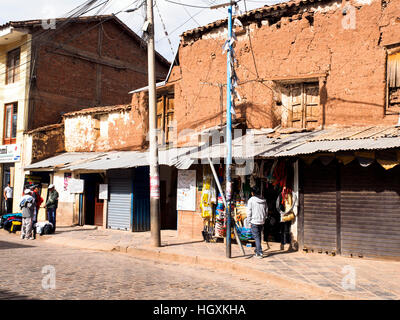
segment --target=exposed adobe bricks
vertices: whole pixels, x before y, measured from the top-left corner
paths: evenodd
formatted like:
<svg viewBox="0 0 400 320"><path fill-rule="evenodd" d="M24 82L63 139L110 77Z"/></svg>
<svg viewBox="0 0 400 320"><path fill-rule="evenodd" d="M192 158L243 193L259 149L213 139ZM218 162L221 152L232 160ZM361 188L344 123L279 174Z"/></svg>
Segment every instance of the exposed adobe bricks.
<svg viewBox="0 0 400 320"><path fill-rule="evenodd" d="M115 106L115 110L111 107L107 107L107 112L103 113L96 109L94 112L80 113L65 116L64 120L65 124L65 147L67 152L85 152L89 151L96 152L101 152L115 150L125 151L140 150L146 147L147 142L145 133L148 131L148 110L147 112L148 97L146 91L133 95L132 103L122 108L124 106Z"/></svg>
<svg viewBox="0 0 400 320"><path fill-rule="evenodd" d="M239 92L243 99L242 103L236 100L236 112L238 117L245 117L249 128L273 127L280 122L283 109L276 102L279 98L279 83L270 79L285 77L292 78L306 76L311 74L320 75L326 73L326 86L319 78L321 102L325 107L325 125L339 124L346 125L389 125L397 123L398 115L385 115L386 67L386 51L379 39L393 38L395 42L400 43L400 33L396 31L398 27L399 1L387 1L386 7L382 9L380 0L373 0L370 5L362 5L360 1L350 1L355 6L355 29L343 29L343 7L348 2L332 1L318 7L309 6L287 12L281 19L265 18L264 23L251 23L251 42L255 57L257 72L254 66L248 35L239 35L235 47L237 61L236 70L240 81ZM171 80L182 78L175 85L175 113L179 132L185 129L200 129L221 124L220 90L218 86L226 83L226 55L222 54L221 49L227 35L220 28L203 34L201 39L194 41L188 38L183 38L179 52L180 66L174 67ZM224 118L226 107L226 93L224 88L223 111ZM257 73L265 82L257 81ZM387 21L385 27L380 27L382 21ZM322 112L318 124L322 125Z"/></svg>
<svg viewBox="0 0 400 320"><path fill-rule="evenodd" d="M29 133L32 137L32 163L37 162L63 152L65 151L64 142L64 124L54 125L43 128L39 130L35 130Z"/></svg>

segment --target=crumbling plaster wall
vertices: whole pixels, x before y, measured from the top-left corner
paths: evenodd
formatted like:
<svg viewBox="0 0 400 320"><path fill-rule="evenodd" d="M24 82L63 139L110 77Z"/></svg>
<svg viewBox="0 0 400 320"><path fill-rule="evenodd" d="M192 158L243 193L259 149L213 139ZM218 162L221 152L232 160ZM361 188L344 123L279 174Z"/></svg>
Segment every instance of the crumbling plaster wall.
<svg viewBox="0 0 400 320"><path fill-rule="evenodd" d="M316 6L303 6L301 10L287 9L283 17L276 19L272 17L260 18L258 23L250 23L248 33L237 32L238 40L235 44L237 62L235 67L239 80L239 92L243 101L235 101L237 117L244 117L249 128L273 127L281 123L281 116L285 107L280 106L281 95L279 82L271 80L278 78L292 78L326 74L327 77L319 78L321 107L325 112L325 124L357 125L368 124L393 124L397 122L398 115L385 115L386 50L381 40L391 37L391 42L400 42L400 33L394 33L400 13L398 0L356 0L352 1L334 1ZM186 129L199 130L223 123L226 109L226 90L223 86L226 82L226 56L221 50L226 38L226 31L222 27L202 35L200 39L182 38L180 50L180 66L175 67L171 77L172 81L178 80L175 85L176 118L178 126L178 134ZM355 17L354 29L348 19L352 11ZM343 16L343 9L349 3L353 6ZM323 122L322 109L318 125Z"/></svg>
<svg viewBox="0 0 400 320"><path fill-rule="evenodd" d="M112 108L106 112L96 112L84 114L79 114L65 117L65 147L67 152L100 152L116 150L140 150L146 146L146 136L148 125L147 100L147 94L142 93L132 95L132 104L121 110L119 109L113 111Z"/></svg>

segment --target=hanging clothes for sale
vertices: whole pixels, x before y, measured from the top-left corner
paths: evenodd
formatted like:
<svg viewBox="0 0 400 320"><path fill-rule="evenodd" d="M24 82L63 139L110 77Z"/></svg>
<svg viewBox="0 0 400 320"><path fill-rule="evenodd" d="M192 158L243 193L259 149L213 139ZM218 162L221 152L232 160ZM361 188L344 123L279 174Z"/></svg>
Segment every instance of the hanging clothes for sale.
<svg viewBox="0 0 400 320"><path fill-rule="evenodd" d="M215 189L212 182L212 176L207 174L208 175L204 175L203 179L203 183L200 203L201 215L203 219L210 219L212 216L212 205L213 201L215 203L216 196L215 191Z"/></svg>

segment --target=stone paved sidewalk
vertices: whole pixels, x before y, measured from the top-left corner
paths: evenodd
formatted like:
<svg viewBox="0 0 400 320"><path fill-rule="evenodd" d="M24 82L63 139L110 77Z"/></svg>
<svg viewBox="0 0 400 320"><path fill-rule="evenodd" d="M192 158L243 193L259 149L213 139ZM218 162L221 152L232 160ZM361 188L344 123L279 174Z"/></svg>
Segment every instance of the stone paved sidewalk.
<svg viewBox="0 0 400 320"><path fill-rule="evenodd" d="M90 227L76 227L64 228L60 227L54 235L38 237L38 240L65 246L95 250L121 252L148 259L170 261L186 264L205 266L217 270L222 270L237 274L246 273L262 281L267 281L282 287L293 288L306 292L319 292L322 297L328 295L332 299L400 299L400 262L341 257L342 256L328 256L324 254L280 251L278 243L270 243L270 248L263 244L265 259L257 259L252 255L254 248L244 247L246 255L242 255L237 245L232 244L232 259L226 259L225 254L225 243L206 243L202 241L191 241L179 239L175 230L163 230L161 234L162 248L155 248L151 246L150 232L135 233L105 229L97 229ZM354 288L350 287L354 283Z"/></svg>

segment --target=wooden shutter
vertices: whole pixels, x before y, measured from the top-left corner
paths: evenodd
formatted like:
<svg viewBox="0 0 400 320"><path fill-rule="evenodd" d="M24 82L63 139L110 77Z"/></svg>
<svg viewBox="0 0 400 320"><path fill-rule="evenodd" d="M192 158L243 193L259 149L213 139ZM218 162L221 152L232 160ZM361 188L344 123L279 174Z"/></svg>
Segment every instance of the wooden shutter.
<svg viewBox="0 0 400 320"><path fill-rule="evenodd" d="M303 125L302 121L303 115L302 90L302 85L295 85L297 86L292 86L291 91L291 116L292 126L301 128Z"/></svg>
<svg viewBox="0 0 400 320"><path fill-rule="evenodd" d="M165 129L165 142L170 144L172 137L174 114L174 99L172 96L168 96L166 100L166 110Z"/></svg>
<svg viewBox="0 0 400 320"><path fill-rule="evenodd" d="M320 115L319 96L319 87L318 83L302 83L300 84L292 85L291 90L291 117L292 127L302 128L307 127L315 127L318 121Z"/></svg>
<svg viewBox="0 0 400 320"><path fill-rule="evenodd" d="M320 115L319 100L319 85L317 84L305 84L304 87L304 93L305 115L305 123L306 127L310 127L315 126L318 121L319 115Z"/></svg>
<svg viewBox="0 0 400 320"><path fill-rule="evenodd" d="M157 99L157 120L156 118L157 123L156 124L158 130L159 128L158 135L158 144L164 144L164 139L163 135L164 127L164 119L165 109L164 100L164 96L162 96Z"/></svg>

